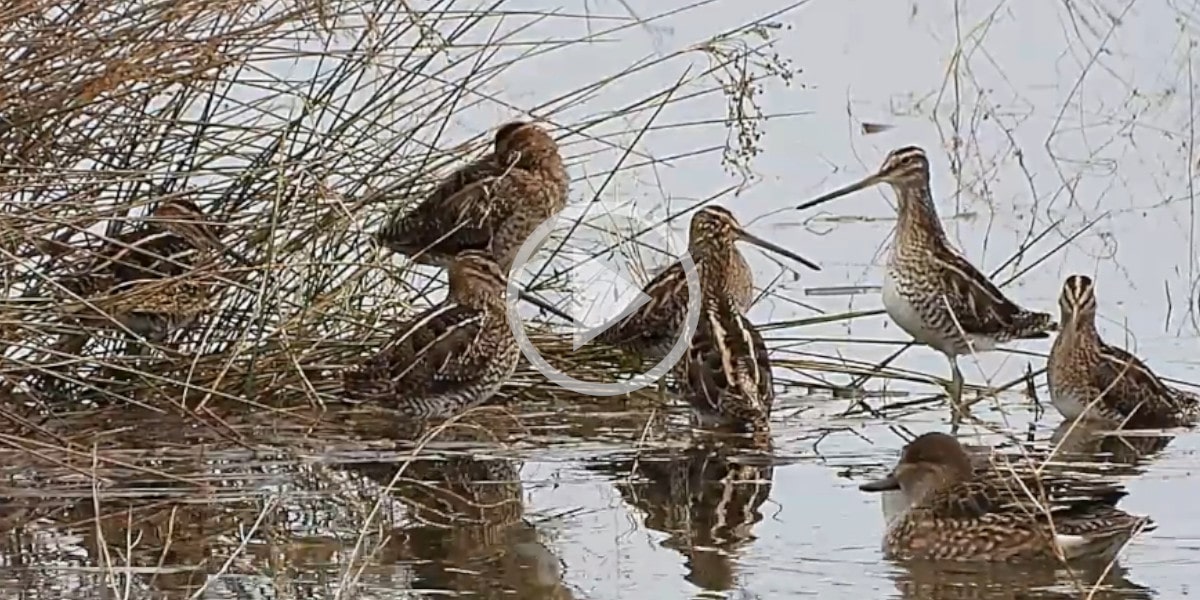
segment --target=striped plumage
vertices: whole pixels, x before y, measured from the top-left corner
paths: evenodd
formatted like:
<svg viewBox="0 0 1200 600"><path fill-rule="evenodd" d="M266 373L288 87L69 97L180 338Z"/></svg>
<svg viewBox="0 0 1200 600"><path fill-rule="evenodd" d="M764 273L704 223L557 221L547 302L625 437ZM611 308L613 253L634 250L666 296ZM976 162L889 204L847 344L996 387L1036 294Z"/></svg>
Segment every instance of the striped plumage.
<svg viewBox="0 0 1200 600"><path fill-rule="evenodd" d="M750 234L744 230L729 210L711 205L702 209L693 215L690 225L688 251L700 277L707 278L720 288L712 292L729 297L739 312L748 310L753 297L753 275L748 264L736 245L737 241L744 241L786 256L817 271L817 265L787 250ZM658 361L667 355L678 338L684 325L689 297L683 263L676 262L653 278L642 291L651 299L597 336L598 341L616 346L650 361Z"/></svg>
<svg viewBox="0 0 1200 600"><path fill-rule="evenodd" d="M186 326L210 306L213 281L194 273L205 254L220 252L242 265L250 264L240 255L225 247L202 211L191 201L179 197L162 201L145 219L142 227L119 235L107 243L101 251L73 276L68 277L64 285L71 295L87 301L71 310L77 318L96 325L112 327L114 322L138 335L155 342L163 340L172 332ZM92 314L93 308L102 314Z"/></svg>
<svg viewBox="0 0 1200 600"><path fill-rule="evenodd" d="M1033 469L1015 473L1003 468L988 470L975 467L957 439L937 432L924 434L906 445L896 468L886 478L860 485L860 489L873 492L898 490L902 493L905 509L889 521L883 544L885 554L892 558L998 562L1034 560L1111 560L1136 532L1154 529L1150 518L1129 515L1115 506L1126 493L1119 485L1062 475L1041 477Z"/></svg>
<svg viewBox="0 0 1200 600"><path fill-rule="evenodd" d="M1073 420L1083 417L1108 424L1131 428L1173 427L1194 424L1200 415L1200 402L1193 396L1167 385L1139 359L1126 351L1104 343L1096 329L1096 299L1093 281L1084 275L1072 275L1065 280L1059 300L1062 326L1051 350L1047 371L1051 399L1055 407L1066 419Z"/></svg>
<svg viewBox="0 0 1200 600"><path fill-rule="evenodd" d="M484 251L465 251L450 266L449 295L445 301L402 324L393 337L378 353L363 364L344 373L343 382L346 399L352 402L372 401L394 408L414 418L446 417L486 402L515 371L520 352L508 322L505 303L506 281L497 264Z"/></svg>
<svg viewBox="0 0 1200 600"><path fill-rule="evenodd" d="M383 245L420 263L447 267L457 253L467 250L488 251L506 273L509 269L519 248L534 230L565 207L569 188L569 180L556 142L542 127L533 123L515 121L501 126L494 137L494 152L450 174L434 191L415 207L392 216L375 236Z"/></svg>
<svg viewBox="0 0 1200 600"><path fill-rule="evenodd" d="M918 342L934 348L947 357L952 369L951 400L960 406L963 381L957 362L957 356L995 349L999 345L1018 339L1045 338L1058 327L1049 313L1029 311L1011 301L984 275L951 246L938 217L931 193L928 159L920 148L910 146L893 151L887 157L878 172L860 181L800 205L799 209L808 208L880 183L889 183L899 200L898 224L886 266L882 297L887 314L903 330Z"/></svg>
<svg viewBox="0 0 1200 600"><path fill-rule="evenodd" d="M684 356L676 363L674 370L682 397L689 403L698 419L703 425L735 425L760 434L769 430L768 423L774 399L773 378L767 348L756 328L738 309L733 298L724 294L704 298L697 330Z"/></svg>
<svg viewBox="0 0 1200 600"><path fill-rule="evenodd" d="M761 436L768 434L770 413L774 399L773 378L767 348L756 328L744 315L742 306L749 289L749 276L732 267L738 252L734 243L745 235L739 224L727 210L713 207L705 210L695 219L690 241L690 250L699 267L700 291L700 312L696 330L683 356L673 367L680 394L691 406L698 421L704 426L731 425ZM794 258L815 267L800 257L789 253Z"/></svg>

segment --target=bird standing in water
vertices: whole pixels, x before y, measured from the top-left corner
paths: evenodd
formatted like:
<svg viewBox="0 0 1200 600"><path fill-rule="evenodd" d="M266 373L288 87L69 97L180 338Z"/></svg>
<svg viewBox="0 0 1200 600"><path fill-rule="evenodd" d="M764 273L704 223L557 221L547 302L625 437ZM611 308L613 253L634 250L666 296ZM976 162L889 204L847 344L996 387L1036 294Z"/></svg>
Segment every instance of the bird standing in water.
<svg viewBox="0 0 1200 600"><path fill-rule="evenodd" d="M800 205L796 209L806 209L881 183L889 184L899 200L899 218L886 267L882 293L884 306L891 320L918 342L936 349L948 359L952 373L950 396L956 420L966 409L962 402L963 377L957 361L958 356L992 350L1011 340L1045 338L1057 328L1050 314L1026 310L1010 300L984 275L951 246L937 214L931 192L929 164L923 149L909 146L891 152L877 172L857 182Z"/></svg>
<svg viewBox="0 0 1200 600"><path fill-rule="evenodd" d="M1106 344L1096 331L1096 298L1094 285L1090 277L1074 274L1065 280L1060 297L1061 329L1052 346L1047 368L1047 375L1052 403L1067 420L1084 418L1113 426L1135 428L1173 427L1193 424L1200 416L1200 404L1195 397L1167 385L1139 359L1126 351Z"/></svg>
<svg viewBox="0 0 1200 600"><path fill-rule="evenodd" d="M707 280L711 297L728 296L737 310L743 312L749 309L753 295L753 275L748 264L736 245L738 241L746 242L785 256L815 270L821 269L818 265L790 251L751 234L744 230L730 211L722 207L710 206L702 209L693 215L690 225L688 251L700 277L702 290ZM618 347L643 359L657 362L669 353L682 331L687 311L689 294L683 263L676 262L653 278L642 290L650 299L596 337L601 342Z"/></svg>

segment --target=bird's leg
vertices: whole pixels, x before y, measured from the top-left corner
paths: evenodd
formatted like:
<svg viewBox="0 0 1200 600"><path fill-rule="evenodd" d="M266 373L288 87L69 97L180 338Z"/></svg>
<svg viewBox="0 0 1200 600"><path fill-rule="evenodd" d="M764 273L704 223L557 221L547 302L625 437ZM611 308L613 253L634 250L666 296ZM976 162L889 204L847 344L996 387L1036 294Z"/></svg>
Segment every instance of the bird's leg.
<svg viewBox="0 0 1200 600"><path fill-rule="evenodd" d="M949 390L949 394L952 414L952 430L957 431L958 424L967 409L962 402L962 395L964 384L964 379L958 364L956 358L948 355L947 357L951 367L952 374L952 378Z"/></svg>

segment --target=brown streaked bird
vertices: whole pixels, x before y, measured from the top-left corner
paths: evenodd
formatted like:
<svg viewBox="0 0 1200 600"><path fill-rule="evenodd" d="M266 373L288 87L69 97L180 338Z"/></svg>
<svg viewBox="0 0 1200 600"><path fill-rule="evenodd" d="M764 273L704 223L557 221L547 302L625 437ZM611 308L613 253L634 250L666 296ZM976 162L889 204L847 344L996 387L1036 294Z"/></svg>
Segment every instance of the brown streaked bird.
<svg viewBox="0 0 1200 600"><path fill-rule="evenodd" d="M949 394L958 418L962 409L963 377L957 361L958 356L992 350L1012 340L1046 338L1057 328L1050 314L1026 310L1009 299L984 275L951 246L938 217L931 193L929 163L923 150L910 146L891 151L876 174L801 205L796 209L805 209L881 183L888 183L898 198L898 223L887 262L882 293L883 304L891 320L918 342L936 349L946 357L951 366L952 378Z"/></svg>
<svg viewBox="0 0 1200 600"><path fill-rule="evenodd" d="M66 311L85 321L102 326L115 324L130 332L153 342L160 342L173 332L187 326L209 307L213 282L195 277L195 271L207 254L221 253L242 266L251 265L243 256L225 246L212 223L195 203L183 198L169 198L161 202L143 220L143 226L115 237L79 272L69 278L63 287L73 295L86 301L80 306L68 306Z"/></svg>
<svg viewBox="0 0 1200 600"><path fill-rule="evenodd" d="M774 400L773 375L766 345L754 325L743 315L730 295L712 292L721 289L719 282L705 276L702 280L703 298L697 330L683 356L673 367L681 396L689 403L698 422L705 427L733 426L753 434L758 438L769 436L769 419Z"/></svg>
<svg viewBox="0 0 1200 600"><path fill-rule="evenodd" d="M702 293L707 279L712 297L729 296L739 313L749 309L753 296L753 273L735 243L741 240L790 258L814 270L821 269L818 265L792 252L746 232L730 211L722 207L710 206L702 209L693 215L690 224L688 251L700 277ZM654 362L659 361L669 353L684 327L689 295L683 263L676 262L653 278L642 290L650 299L597 336L598 340Z"/></svg>
<svg viewBox="0 0 1200 600"><path fill-rule="evenodd" d="M469 250L460 253L449 268L449 295L445 301L401 324L392 339L374 356L359 367L343 372L343 382L346 399L351 402L371 401L394 408L415 419L448 417L488 401L516 369L520 351L507 320L505 276L487 251Z"/></svg>
<svg viewBox="0 0 1200 600"><path fill-rule="evenodd" d="M905 508L889 522L883 543L884 552L889 558L902 559L998 562L1077 560L1110 561L1137 532L1155 529L1151 518L1134 516L1115 507L1126 493L1120 486L1063 475L1052 479L1040 477L1032 470L1019 474L998 471L986 476L980 474L956 438L933 431L920 436L905 446L899 463L887 477L859 486L864 492L901 491Z"/></svg>
<svg viewBox="0 0 1200 600"><path fill-rule="evenodd" d="M1047 368L1047 375L1052 403L1067 420L1085 419L1127 428L1154 428L1192 425L1200 416L1200 404L1194 396L1167 385L1137 357L1121 349L1107 345L1098 334L1096 327L1096 296L1092 279L1082 275L1070 275L1064 282L1060 297L1061 329L1052 346Z"/></svg>
<svg viewBox="0 0 1200 600"><path fill-rule="evenodd" d="M500 126L495 135L493 153L454 172L440 183L436 189L412 210L394 215L376 235L377 240L387 247L420 263L446 267L459 252L467 250L488 251L504 272L509 272L517 252L528 236L541 224L565 208L569 187L569 180L556 141L540 126L531 122L514 121Z"/></svg>

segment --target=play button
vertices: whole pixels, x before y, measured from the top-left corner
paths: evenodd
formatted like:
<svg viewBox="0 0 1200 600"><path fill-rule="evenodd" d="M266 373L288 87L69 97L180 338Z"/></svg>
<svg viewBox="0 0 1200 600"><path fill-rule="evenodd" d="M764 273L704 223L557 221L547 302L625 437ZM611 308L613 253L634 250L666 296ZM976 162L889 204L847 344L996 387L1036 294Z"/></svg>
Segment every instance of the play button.
<svg viewBox="0 0 1200 600"><path fill-rule="evenodd" d="M550 235L560 218L556 217L543 223L532 233L519 250L509 274L507 308L509 323L523 354L530 364L555 384L579 393L597 396L623 395L655 383L682 357L695 331L699 316L700 283L695 265L683 244L672 236L669 228L620 211L598 210L593 205L592 218L587 213L568 218L572 226L571 241L576 244L593 244L590 248L562 248L555 254L555 271L568 274L568 314L572 319L570 335L573 350L578 350L652 300L631 270L629 263L612 252L613 230L644 232L639 238L644 247L661 248L673 255L677 254L684 270L689 296L684 326L671 350L660 362L644 373L634 374L628 379L612 383L579 380L552 367L540 354L525 332L524 321L517 312L518 282L522 273L538 271L528 266L531 257Z"/></svg>

